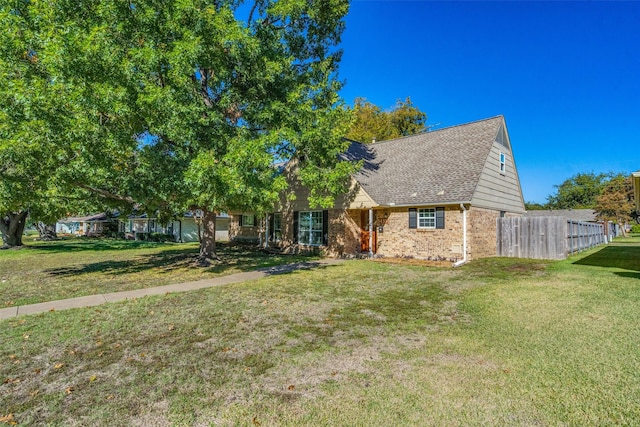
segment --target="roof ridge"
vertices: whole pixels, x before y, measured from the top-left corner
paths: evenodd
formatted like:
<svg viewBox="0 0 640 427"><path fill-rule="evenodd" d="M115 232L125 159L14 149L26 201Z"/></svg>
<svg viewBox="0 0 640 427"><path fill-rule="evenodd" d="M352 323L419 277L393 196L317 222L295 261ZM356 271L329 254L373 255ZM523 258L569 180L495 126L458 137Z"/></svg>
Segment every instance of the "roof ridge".
<svg viewBox="0 0 640 427"><path fill-rule="evenodd" d="M442 128L435 130L430 131L426 131L419 133L381 141L373 143L366 143L358 141L353 141L365 145L372 145L374 146L390 142L394 142L410 138L414 138L423 135L431 134L458 127L470 125L499 118L503 118L504 120L504 115L498 115L492 117L476 120L459 124L452 125Z"/></svg>

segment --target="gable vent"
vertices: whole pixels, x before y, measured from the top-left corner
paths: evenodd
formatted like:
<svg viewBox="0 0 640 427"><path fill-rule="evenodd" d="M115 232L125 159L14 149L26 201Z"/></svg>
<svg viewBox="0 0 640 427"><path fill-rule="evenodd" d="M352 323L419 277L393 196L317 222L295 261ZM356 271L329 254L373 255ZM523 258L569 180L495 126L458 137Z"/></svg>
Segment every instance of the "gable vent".
<svg viewBox="0 0 640 427"><path fill-rule="evenodd" d="M501 125L496 137L496 142L505 147L506 148L508 148L508 142L505 130L503 125Z"/></svg>

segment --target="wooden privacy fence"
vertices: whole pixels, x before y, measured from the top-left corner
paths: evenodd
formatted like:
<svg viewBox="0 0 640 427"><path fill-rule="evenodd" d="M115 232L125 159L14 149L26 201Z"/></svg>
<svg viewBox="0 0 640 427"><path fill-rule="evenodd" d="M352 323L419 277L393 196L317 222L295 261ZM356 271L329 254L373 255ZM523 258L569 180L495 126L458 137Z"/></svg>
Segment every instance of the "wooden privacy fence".
<svg viewBox="0 0 640 427"><path fill-rule="evenodd" d="M565 259L568 255L603 244L607 241L603 224L575 221L559 216L549 216L545 217L531 217L497 218L497 256L542 259Z"/></svg>

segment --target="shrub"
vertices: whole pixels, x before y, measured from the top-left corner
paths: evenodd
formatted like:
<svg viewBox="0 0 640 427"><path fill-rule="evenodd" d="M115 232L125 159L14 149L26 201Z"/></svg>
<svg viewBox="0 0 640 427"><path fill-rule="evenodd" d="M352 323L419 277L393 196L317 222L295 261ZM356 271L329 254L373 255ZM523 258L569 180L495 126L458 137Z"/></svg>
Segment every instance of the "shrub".
<svg viewBox="0 0 640 427"><path fill-rule="evenodd" d="M172 234L158 233L154 232L148 234L147 239L148 241L157 242L164 242L171 241L171 242L175 241L175 236Z"/></svg>
<svg viewBox="0 0 640 427"><path fill-rule="evenodd" d="M631 228L631 233L640 233L640 224L634 224Z"/></svg>

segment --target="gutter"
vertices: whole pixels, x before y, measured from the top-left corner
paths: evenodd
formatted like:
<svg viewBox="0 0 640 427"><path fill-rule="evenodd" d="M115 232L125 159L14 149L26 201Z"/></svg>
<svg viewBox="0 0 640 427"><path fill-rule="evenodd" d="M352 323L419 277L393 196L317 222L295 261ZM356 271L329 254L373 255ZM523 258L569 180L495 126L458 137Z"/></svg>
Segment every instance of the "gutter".
<svg viewBox="0 0 640 427"><path fill-rule="evenodd" d="M460 205L463 213L463 259L458 261L453 264L453 267L459 267L467 262L467 210L462 202Z"/></svg>

